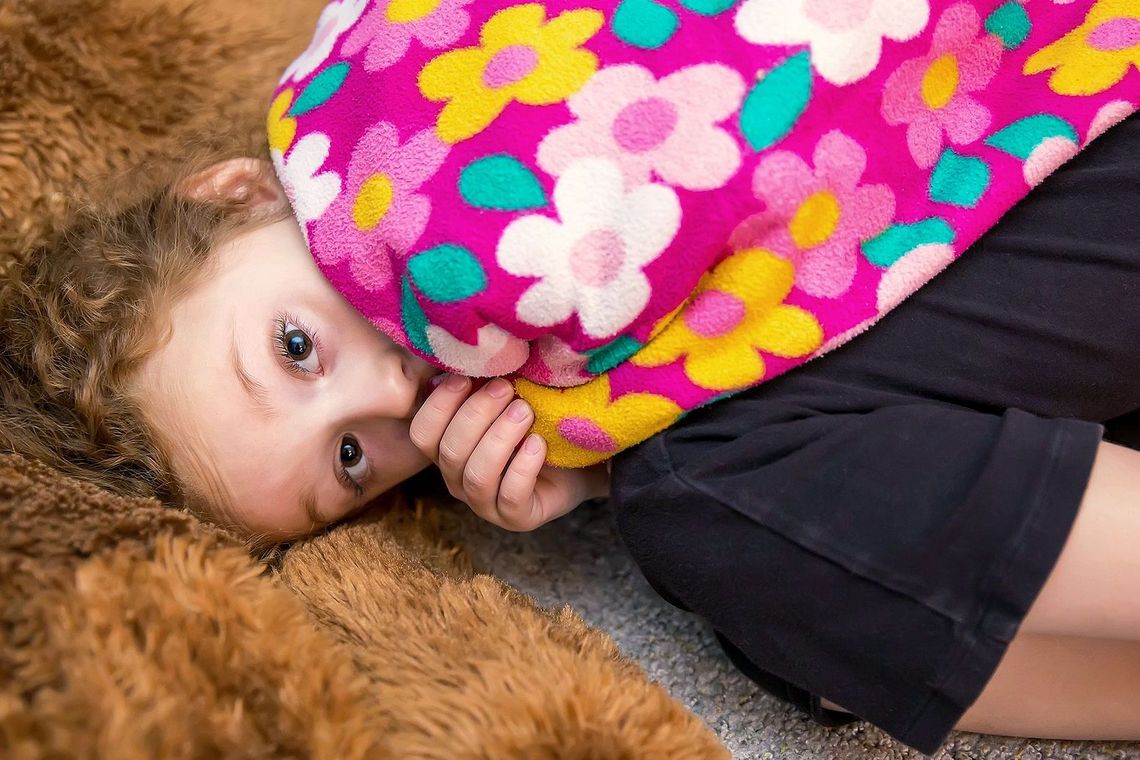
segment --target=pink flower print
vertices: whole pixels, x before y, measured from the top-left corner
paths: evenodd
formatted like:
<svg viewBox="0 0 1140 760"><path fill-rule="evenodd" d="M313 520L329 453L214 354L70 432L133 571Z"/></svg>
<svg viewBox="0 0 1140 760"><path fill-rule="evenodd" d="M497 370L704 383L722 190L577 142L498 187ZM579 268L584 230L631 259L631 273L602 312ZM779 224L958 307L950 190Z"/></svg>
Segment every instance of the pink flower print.
<svg viewBox="0 0 1140 760"><path fill-rule="evenodd" d="M735 174L741 163L740 149L732 136L717 124L738 111L746 88L738 72L720 64L700 64L684 68L657 81L650 71L633 63L602 68L582 89L568 100L569 109L579 120L552 130L540 143L537 154L538 166L558 177L575 161L588 157L607 158L619 165L628 188L647 183L654 172L667 183L693 190L706 190L721 187Z"/></svg>
<svg viewBox="0 0 1140 760"><path fill-rule="evenodd" d="M943 132L956 145L967 145L981 138L990 127L991 112L970 94L984 89L998 70L1003 49L998 37L984 32L980 38L981 19L971 4L963 2L947 8L937 23L928 54L904 62L885 83L882 111L883 118L890 124L907 124L907 141L912 157L921 168L930 168L935 164L943 149Z"/></svg>
<svg viewBox="0 0 1140 760"><path fill-rule="evenodd" d="M350 162L343 192L313 227L314 254L322 262L330 265L350 257L352 276L362 285L371 290L380 290L392 279L392 258L405 256L424 232L432 208L429 198L417 192L420 186L436 172L449 151L430 128L416 133L401 147L397 130L391 123L382 122L369 129L355 146Z"/></svg>
<svg viewBox="0 0 1140 760"><path fill-rule="evenodd" d="M895 196L887 185L858 185L866 167L866 153L859 144L838 130L832 130L819 140L813 154L814 170L799 156L787 151L776 151L760 162L753 176L753 192L766 206L765 210L744 220L730 236L731 249L760 248L768 250L792 262L796 270L796 286L812 296L832 298L840 296L849 288L854 278L861 243L882 232L894 216Z"/></svg>
<svg viewBox="0 0 1140 760"><path fill-rule="evenodd" d="M399 61L406 53L413 37L428 49L442 49L458 41L470 25L471 17L465 9L473 0L379 0L347 38L341 50L341 55L348 58L367 46L364 68L369 71L378 71L389 67Z"/></svg>
<svg viewBox="0 0 1140 760"><path fill-rule="evenodd" d="M521 376L539 384L551 387L568 387L580 385L592 380L594 376L585 371L590 358L574 349L555 335L543 335L532 342L530 355L527 361L518 371Z"/></svg>

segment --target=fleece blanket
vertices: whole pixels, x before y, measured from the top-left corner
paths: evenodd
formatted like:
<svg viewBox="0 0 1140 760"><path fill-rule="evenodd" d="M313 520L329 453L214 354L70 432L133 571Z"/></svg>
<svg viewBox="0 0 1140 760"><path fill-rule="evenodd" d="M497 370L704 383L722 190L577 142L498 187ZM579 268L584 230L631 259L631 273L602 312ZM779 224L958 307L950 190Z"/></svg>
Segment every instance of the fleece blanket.
<svg viewBox="0 0 1140 760"><path fill-rule="evenodd" d="M574 467L596 463L670 425L688 411L766 381L841 345L870 326L948 265L1032 187L1140 103L1140 0L548 0L337 0L326 7L310 47L286 70L268 115L268 132L275 165L319 268L344 296L391 338L444 369L473 376L506 375L533 407L553 465Z"/></svg>

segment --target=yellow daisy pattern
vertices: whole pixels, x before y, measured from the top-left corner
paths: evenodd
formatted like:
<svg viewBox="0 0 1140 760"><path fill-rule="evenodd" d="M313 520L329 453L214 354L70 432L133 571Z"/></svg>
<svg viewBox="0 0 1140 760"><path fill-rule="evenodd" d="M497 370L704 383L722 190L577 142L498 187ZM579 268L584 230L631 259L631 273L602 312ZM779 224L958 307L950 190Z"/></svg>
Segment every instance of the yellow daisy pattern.
<svg viewBox="0 0 1140 760"><path fill-rule="evenodd" d="M680 417L682 410L674 401L656 394L639 392L625 394L612 401L610 381L608 375L602 375L584 384L568 388L555 388L539 385L520 378L515 381L515 393L530 404L536 416L532 430L548 442L547 462L553 466L570 468L585 467L602 461L666 428Z"/></svg>
<svg viewBox="0 0 1140 760"><path fill-rule="evenodd" d="M598 56L580 47L598 32L604 23L604 16L593 8L566 11L547 22L545 7L538 2L509 7L496 13L481 27L480 45L447 52L429 61L419 74L418 88L427 100L448 102L438 117L437 132L442 141L453 144L472 137L488 127L513 100L528 105L548 105L561 102L579 90L598 68Z"/></svg>
<svg viewBox="0 0 1140 760"><path fill-rule="evenodd" d="M287 88L278 94L271 105L267 118L267 131L270 148L283 154L287 152L292 143L297 131L297 119L285 116L292 104L294 92L291 88Z"/></svg>
<svg viewBox="0 0 1140 760"><path fill-rule="evenodd" d="M711 390L735 390L754 384L764 377L765 367L760 351L784 357L798 357L808 355L822 344L823 330L812 314L800 308L783 304L795 281L795 271L791 263L764 249L754 248L735 252L702 278L684 311L630 360L635 366L654 367L669 364L683 356L685 373L695 385Z"/></svg>
<svg viewBox="0 0 1140 760"><path fill-rule="evenodd" d="M1090 11L1082 24L1062 38L1038 51L1026 61L1023 72L1030 76L1053 68L1049 81L1050 88L1057 94L1075 96L1097 94L1119 83L1132 67L1140 68L1140 4L1135 0L1100 0Z"/></svg>

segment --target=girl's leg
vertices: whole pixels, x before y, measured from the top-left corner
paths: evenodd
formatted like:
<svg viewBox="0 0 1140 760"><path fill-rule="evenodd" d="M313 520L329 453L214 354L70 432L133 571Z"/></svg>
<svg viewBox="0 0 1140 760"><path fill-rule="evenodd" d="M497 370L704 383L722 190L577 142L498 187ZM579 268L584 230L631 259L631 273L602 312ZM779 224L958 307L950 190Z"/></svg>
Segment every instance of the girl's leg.
<svg viewBox="0 0 1140 760"><path fill-rule="evenodd" d="M1140 740L1140 642L1101 638L1036 635L1021 631L1011 641L1004 657L980 696L954 726L955 730L998 735L1073 740ZM822 698L822 706L833 710L848 712L842 707Z"/></svg>
<svg viewBox="0 0 1140 760"><path fill-rule="evenodd" d="M1074 524L1054 568L1018 630L1026 634L1078 637L1099 637L1140 642L1140 528L1140 451L1105 442L1099 446L1087 488Z"/></svg>
<svg viewBox="0 0 1140 760"><path fill-rule="evenodd" d="M1038 635L1021 632L1011 642L1005 656L979 698L966 712L955 726L957 730L1009 736L1062 739L1133 741L1140 739L1140 642L1097 638Z"/></svg>
<svg viewBox="0 0 1140 760"><path fill-rule="evenodd" d="M1140 451L1108 443L1101 443L1076 520L1057 563L986 688L955 727L960 730L1007 735L1065 739L1140 740L1140 558L1134 550L1140 543ZM843 711L842 707L823 699L823 707Z"/></svg>

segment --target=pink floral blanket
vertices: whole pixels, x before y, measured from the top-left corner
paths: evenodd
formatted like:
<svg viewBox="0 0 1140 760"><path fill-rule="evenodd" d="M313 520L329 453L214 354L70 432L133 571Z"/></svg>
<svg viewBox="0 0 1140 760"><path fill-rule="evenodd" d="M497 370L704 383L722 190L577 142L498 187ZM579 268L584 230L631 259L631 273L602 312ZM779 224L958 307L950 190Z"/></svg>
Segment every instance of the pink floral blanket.
<svg viewBox="0 0 1140 760"><path fill-rule="evenodd" d="M1140 103L1140 0L548 0L338 0L326 7L311 45L286 71L269 113L268 130L276 167L320 269L348 300L390 337L442 368L473 376L506 375L533 407L553 465L584 466L603 460L672 424L689 410L777 376L859 335L950 263L1036 184Z"/></svg>

